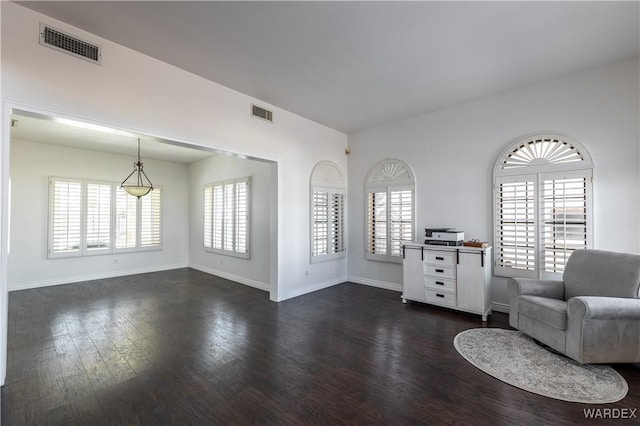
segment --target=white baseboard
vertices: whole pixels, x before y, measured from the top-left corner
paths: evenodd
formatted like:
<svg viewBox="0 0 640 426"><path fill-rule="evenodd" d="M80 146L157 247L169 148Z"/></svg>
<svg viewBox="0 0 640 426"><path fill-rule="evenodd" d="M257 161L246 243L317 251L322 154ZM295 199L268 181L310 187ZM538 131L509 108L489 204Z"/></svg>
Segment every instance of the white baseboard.
<svg viewBox="0 0 640 426"><path fill-rule="evenodd" d="M367 278L355 276L348 276L348 281L355 283L386 289L401 292L404 290L402 284L391 283L382 281L375 280Z"/></svg>
<svg viewBox="0 0 640 426"><path fill-rule="evenodd" d="M212 268L206 266L194 264L190 264L189 267L200 271L236 282L265 291L270 292L270 286L268 283L264 283L243 277L223 271Z"/></svg>
<svg viewBox="0 0 640 426"><path fill-rule="evenodd" d="M493 310L498 312L507 313L507 315L510 311L510 307L509 304L502 303L496 302L492 302L492 308Z"/></svg>
<svg viewBox="0 0 640 426"><path fill-rule="evenodd" d="M48 280L34 281L31 282L8 284L8 291L13 291L37 288L51 286L67 284L86 281L118 277L122 276L164 271L167 270L185 268L189 265L181 263L179 264L166 265L132 269L113 271L115 272L109 272L93 274L79 275Z"/></svg>
<svg viewBox="0 0 640 426"><path fill-rule="evenodd" d="M346 277L341 277L341 278L325 281L317 283L301 288L295 290L284 294L277 301L279 302L296 297L300 296L320 290L334 286L346 282Z"/></svg>

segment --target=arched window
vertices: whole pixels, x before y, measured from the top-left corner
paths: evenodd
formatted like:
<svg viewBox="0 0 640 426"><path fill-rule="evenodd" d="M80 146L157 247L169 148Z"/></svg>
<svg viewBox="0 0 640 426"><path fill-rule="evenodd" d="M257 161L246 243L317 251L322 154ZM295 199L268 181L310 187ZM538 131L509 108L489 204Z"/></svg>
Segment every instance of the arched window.
<svg viewBox="0 0 640 426"><path fill-rule="evenodd" d="M366 255L367 259L383 261L402 262L402 241L410 241L414 240L415 224L415 180L413 170L405 163L396 159L387 159L380 162L371 168L367 176L365 189L366 193Z"/></svg>
<svg viewBox="0 0 640 426"><path fill-rule="evenodd" d="M345 206L345 185L342 172L336 164L330 161L320 161L313 169L310 180L311 192L310 208L311 214L311 263L332 259L345 256L345 222L344 218Z"/></svg>
<svg viewBox="0 0 640 426"><path fill-rule="evenodd" d="M494 213L495 275L511 277L557 278L563 271L569 255L575 250L592 247L592 174L593 164L587 150L577 142L566 136L555 134L537 134L520 139L503 151L494 166Z"/></svg>

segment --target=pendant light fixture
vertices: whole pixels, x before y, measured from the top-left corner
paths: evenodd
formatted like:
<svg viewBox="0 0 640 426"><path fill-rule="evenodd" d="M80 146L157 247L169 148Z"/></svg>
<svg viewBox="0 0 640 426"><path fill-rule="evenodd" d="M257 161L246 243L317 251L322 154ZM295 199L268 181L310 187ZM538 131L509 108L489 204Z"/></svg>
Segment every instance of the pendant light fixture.
<svg viewBox="0 0 640 426"><path fill-rule="evenodd" d="M154 189L151 182L143 170L143 164L140 158L140 140L138 137L138 155L137 160L134 164L133 170L122 183L121 187L128 193L139 198L147 194ZM135 175L136 175L136 179L131 179L131 182L126 182ZM145 179L148 184L145 184Z"/></svg>

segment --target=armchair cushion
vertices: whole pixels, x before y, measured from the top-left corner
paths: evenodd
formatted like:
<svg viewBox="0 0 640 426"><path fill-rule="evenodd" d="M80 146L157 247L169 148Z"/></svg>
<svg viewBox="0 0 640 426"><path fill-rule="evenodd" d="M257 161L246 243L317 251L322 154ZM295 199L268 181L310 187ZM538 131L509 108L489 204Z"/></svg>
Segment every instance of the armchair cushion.
<svg viewBox="0 0 640 426"><path fill-rule="evenodd" d="M519 303L520 297L526 295L544 297L560 300L564 300L564 285L562 281L544 280L540 280L525 278L513 278L508 281L508 287L510 307L509 320L510 325L516 329L520 329L519 324Z"/></svg>
<svg viewBox="0 0 640 426"><path fill-rule="evenodd" d="M525 315L531 318L534 318L543 323L558 330L566 330L567 324L567 305L566 301L536 296L530 296L526 295L519 298L519 309L520 315Z"/></svg>

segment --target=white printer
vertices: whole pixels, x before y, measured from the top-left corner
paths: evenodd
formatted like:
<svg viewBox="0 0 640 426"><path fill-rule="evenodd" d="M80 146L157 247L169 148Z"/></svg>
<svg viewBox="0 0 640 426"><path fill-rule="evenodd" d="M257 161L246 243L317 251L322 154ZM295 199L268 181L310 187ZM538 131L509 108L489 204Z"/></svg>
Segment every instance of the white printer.
<svg viewBox="0 0 640 426"><path fill-rule="evenodd" d="M464 239L464 232L456 230L452 228L425 228L425 244L435 245L452 246L462 246Z"/></svg>

